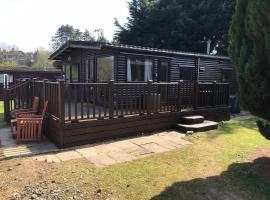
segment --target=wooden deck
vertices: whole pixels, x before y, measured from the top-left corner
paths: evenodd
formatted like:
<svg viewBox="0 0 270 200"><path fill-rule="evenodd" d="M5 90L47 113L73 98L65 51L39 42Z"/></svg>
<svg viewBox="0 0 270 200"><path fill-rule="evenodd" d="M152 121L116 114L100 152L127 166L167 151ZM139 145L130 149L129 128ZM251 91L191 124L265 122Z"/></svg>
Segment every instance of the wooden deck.
<svg viewBox="0 0 270 200"><path fill-rule="evenodd" d="M86 144L108 138L112 138L145 132L164 130L173 128L180 116L197 114L205 116L206 119L217 121L226 120L230 118L228 105L229 93L229 84L219 83L187 83L183 82L173 83L116 83L112 82L106 83L66 83L62 81L58 82L25 81L26 82L7 91L15 95L5 99L5 121L9 120L10 113L14 108L30 107L34 96L39 96L41 100L41 105L44 100L49 100L48 115L46 126L46 132L48 136L54 143L60 147L67 147L77 145Z"/></svg>

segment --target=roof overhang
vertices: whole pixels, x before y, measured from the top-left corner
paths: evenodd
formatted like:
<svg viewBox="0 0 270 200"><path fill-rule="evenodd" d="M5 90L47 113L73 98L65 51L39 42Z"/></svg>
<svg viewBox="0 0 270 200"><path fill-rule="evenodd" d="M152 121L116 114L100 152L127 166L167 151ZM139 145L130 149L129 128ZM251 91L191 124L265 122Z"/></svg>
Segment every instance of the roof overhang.
<svg viewBox="0 0 270 200"><path fill-rule="evenodd" d="M51 60L61 60L63 56L67 54L68 53L72 52L72 49L85 49L100 50L102 45L102 44L97 42L81 41L68 41L64 44L52 54L51 55L49 58Z"/></svg>

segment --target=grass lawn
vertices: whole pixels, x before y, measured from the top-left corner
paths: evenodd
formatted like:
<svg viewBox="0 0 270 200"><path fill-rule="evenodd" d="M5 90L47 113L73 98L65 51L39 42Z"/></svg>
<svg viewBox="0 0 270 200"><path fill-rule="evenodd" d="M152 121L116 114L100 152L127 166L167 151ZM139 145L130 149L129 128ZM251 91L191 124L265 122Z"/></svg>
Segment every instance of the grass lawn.
<svg viewBox="0 0 270 200"><path fill-rule="evenodd" d="M31 159L19 159L3 161L0 167L0 197L7 197L13 191L21 192L26 184L34 185L37 184L41 177L47 181L48 188L52 185L63 186L67 186L71 188L65 193L66 197L72 196L77 190L86 195L83 199L151 199L155 200L166 199L185 199L189 200L218 199L225 200L230 199L270 199L270 141L265 140L258 132L256 126L256 119L242 121L233 121L227 122L217 130L195 134L186 138L194 144L192 145L164 153L151 156L143 159L121 164L117 164L104 168L98 168L94 166L86 159L75 160L62 163L57 163L51 164L35 161ZM17 176L23 176L23 180L19 181L13 178ZM12 166L12 171L6 171Z"/></svg>
<svg viewBox="0 0 270 200"><path fill-rule="evenodd" d="M2 101L0 101L0 129L3 125L4 127L4 119L3 121L4 115L4 102Z"/></svg>

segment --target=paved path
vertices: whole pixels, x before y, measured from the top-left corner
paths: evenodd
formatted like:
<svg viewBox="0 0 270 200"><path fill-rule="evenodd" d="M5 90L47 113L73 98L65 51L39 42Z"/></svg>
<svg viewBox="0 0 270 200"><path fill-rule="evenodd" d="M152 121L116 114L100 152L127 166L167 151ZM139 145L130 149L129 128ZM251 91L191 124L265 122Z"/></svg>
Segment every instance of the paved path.
<svg viewBox="0 0 270 200"><path fill-rule="evenodd" d="M97 166L102 167L118 163L127 162L133 160L143 158L152 155L156 153L160 153L168 151L174 149L186 146L191 144L191 143L183 139L184 135L180 133L173 131L168 131L151 135L133 138L129 138L121 140L115 141L108 141L103 143L84 146L78 147L68 151L56 153L37 156L32 158L39 161L52 162L59 162L66 161L74 159L82 158L86 158Z"/></svg>
<svg viewBox="0 0 270 200"><path fill-rule="evenodd" d="M101 167L117 163L127 162L133 160L141 158L158 153L164 152L191 144L191 143L182 138L186 135L173 131L167 131L154 134L130 138L126 138L119 140L112 140L101 143L93 144L70 148L71 149L58 149L54 144L47 140L40 143L25 143L17 145L16 140L12 138L12 135L9 127L0 128L0 134L1 148L3 149L4 159L26 156L32 156L34 160L49 162L61 162L74 159L85 158L87 159L96 165Z"/></svg>
<svg viewBox="0 0 270 200"><path fill-rule="evenodd" d="M49 141L45 139L40 143L24 143L17 145L15 140L12 136L11 132L10 127L5 127L0 129L0 135L1 147L3 150L3 158L13 158L23 156L30 156L38 154L46 153L50 152L59 151L59 150L54 144Z"/></svg>

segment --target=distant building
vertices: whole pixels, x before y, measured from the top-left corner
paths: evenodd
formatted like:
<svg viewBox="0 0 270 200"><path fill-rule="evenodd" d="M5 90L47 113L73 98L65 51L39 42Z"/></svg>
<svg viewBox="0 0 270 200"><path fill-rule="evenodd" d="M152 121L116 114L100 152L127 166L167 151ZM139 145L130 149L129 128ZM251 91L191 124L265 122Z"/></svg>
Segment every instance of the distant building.
<svg viewBox="0 0 270 200"><path fill-rule="evenodd" d="M24 52L19 50L15 50L13 47L10 51L8 51L4 49L0 49L0 63L8 63L14 62L20 65L29 65L33 60L33 54L31 53L24 53Z"/></svg>

